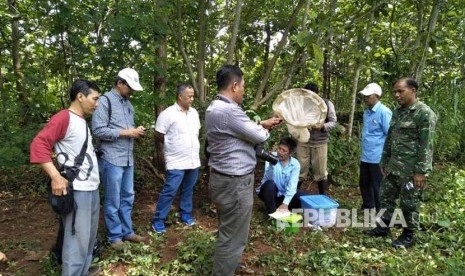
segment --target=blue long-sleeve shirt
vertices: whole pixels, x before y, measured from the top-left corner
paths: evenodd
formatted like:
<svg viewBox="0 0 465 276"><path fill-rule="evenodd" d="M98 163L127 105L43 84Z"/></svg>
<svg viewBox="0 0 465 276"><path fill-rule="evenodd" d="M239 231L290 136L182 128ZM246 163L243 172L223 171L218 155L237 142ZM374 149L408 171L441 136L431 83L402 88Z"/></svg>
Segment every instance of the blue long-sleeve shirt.
<svg viewBox="0 0 465 276"><path fill-rule="evenodd" d="M362 143L362 152L361 161L366 163L379 164L380 162L384 144L386 139L392 114L391 110L384 105L379 101L373 106L372 110L368 108L364 110L363 120Z"/></svg>
<svg viewBox="0 0 465 276"><path fill-rule="evenodd" d="M278 192L278 196L284 196L283 204L289 205L289 204L297 190L297 186L299 178L300 170L300 165L297 159L291 156L289 161L284 167L280 160L278 162L275 166L271 165L267 161L265 164L265 172L260 186L256 190L257 193L259 193L262 186L267 180L273 180L277 186ZM272 153L276 155L276 152Z"/></svg>

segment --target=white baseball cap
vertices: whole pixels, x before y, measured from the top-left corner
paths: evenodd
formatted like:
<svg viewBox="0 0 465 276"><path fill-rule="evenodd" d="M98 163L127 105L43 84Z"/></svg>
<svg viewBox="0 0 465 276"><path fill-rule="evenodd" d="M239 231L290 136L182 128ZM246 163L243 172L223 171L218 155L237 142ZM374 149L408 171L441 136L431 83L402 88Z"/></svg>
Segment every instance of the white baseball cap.
<svg viewBox="0 0 465 276"><path fill-rule="evenodd" d="M369 96L373 94L375 94L381 96L382 94L382 90L380 86L378 84L374 83L370 83L361 91L359 93L365 96Z"/></svg>
<svg viewBox="0 0 465 276"><path fill-rule="evenodd" d="M125 68L120 71L119 70L118 77L119 77L125 80L130 87L132 89L136 91L142 91L143 89L139 82L139 75L134 69L130 68Z"/></svg>

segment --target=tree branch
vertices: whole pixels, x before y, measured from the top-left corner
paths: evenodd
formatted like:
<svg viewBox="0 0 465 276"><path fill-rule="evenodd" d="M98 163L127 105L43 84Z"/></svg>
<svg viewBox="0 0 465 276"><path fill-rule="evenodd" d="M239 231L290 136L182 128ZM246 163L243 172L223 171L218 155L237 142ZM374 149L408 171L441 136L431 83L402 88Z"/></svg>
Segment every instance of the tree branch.
<svg viewBox="0 0 465 276"><path fill-rule="evenodd" d="M178 45L179 50L182 56L185 63L195 92L199 93L199 91L193 70L192 64L185 50L184 44L181 36L182 32L182 28L181 24L182 20L182 15L179 1L177 1L177 9L178 21L179 21L177 25L178 33L176 30L171 22L172 21L168 21L168 25Z"/></svg>
<svg viewBox="0 0 465 276"><path fill-rule="evenodd" d="M268 66L262 81L256 93L254 102L253 106L257 106L263 96L261 96L266 86L271 74L271 72L282 50L287 42L287 40L290 30L294 24L297 18L298 13L302 8L306 2L305 0L299 0L299 2L287 24L286 28L280 41L279 42L272 59Z"/></svg>
<svg viewBox="0 0 465 276"><path fill-rule="evenodd" d="M235 11L235 18L234 22L230 41L228 45L228 51L227 64L232 64L234 56L235 47L240 23L241 15L241 9L243 4L243 0L237 0L237 5Z"/></svg>
<svg viewBox="0 0 465 276"><path fill-rule="evenodd" d="M305 55L303 55L301 51L296 50L291 64L288 68L288 69L284 75L285 76L281 81L274 85L266 95L260 99L258 103L255 106L255 104L250 108L253 110L257 109L258 107L266 102L280 89L286 89L289 85L294 74L298 67L297 64Z"/></svg>

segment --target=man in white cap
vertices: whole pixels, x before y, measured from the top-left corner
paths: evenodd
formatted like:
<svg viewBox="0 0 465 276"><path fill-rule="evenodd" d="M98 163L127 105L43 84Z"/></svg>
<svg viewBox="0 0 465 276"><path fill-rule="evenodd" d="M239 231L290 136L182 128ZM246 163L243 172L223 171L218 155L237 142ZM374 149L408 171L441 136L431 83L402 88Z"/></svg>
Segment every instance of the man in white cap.
<svg viewBox="0 0 465 276"><path fill-rule="evenodd" d="M136 127L134 121L134 109L129 100L134 91L141 91L142 87L139 82L139 75L134 69L126 68L119 72L115 80L113 89L102 96L92 119L92 125L93 135L101 141L98 150L99 154L99 168L104 191L104 204L103 208L105 224L108 232L108 240L113 248L122 249L126 247L123 241L138 242L143 242L147 239L134 233L132 225L131 213L133 208L134 196L133 178L134 172L134 161L133 154L134 140L145 134L145 130L143 126Z"/></svg>
<svg viewBox="0 0 465 276"><path fill-rule="evenodd" d="M359 92L364 98L364 102L367 107L364 112L363 120L362 143L361 141L362 150L360 168L360 172L359 185L362 198L362 209L369 209L376 208L378 211L380 207L379 193L382 176L380 165L381 156L385 140L389 129L389 125L392 115L391 110L384 105L379 100L382 94L381 87L375 83L369 83L363 90Z"/></svg>

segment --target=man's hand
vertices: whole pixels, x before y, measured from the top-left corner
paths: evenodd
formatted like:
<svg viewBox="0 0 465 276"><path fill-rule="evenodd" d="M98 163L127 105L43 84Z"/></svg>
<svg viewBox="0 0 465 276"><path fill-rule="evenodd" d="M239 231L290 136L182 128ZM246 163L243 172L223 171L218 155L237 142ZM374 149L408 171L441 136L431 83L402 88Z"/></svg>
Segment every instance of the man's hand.
<svg viewBox="0 0 465 276"><path fill-rule="evenodd" d="M266 129L271 130L269 129L273 129L280 125L283 120L277 117L273 117L266 120L260 122L260 125Z"/></svg>
<svg viewBox="0 0 465 276"><path fill-rule="evenodd" d="M414 174L414 183L417 188L422 188L425 184L426 180L426 176L422 174Z"/></svg>
<svg viewBox="0 0 465 276"><path fill-rule="evenodd" d="M324 130L324 124L317 124L312 126L312 130L315 130L320 131Z"/></svg>
<svg viewBox="0 0 465 276"><path fill-rule="evenodd" d="M289 211L288 209L288 205L283 203L278 207L278 211L285 212Z"/></svg>
<svg viewBox="0 0 465 276"><path fill-rule="evenodd" d="M68 183L67 179L66 179L58 173L57 173L52 176L51 177L51 184L52 194L58 196L62 196L67 195L67 189Z"/></svg>
<svg viewBox="0 0 465 276"><path fill-rule="evenodd" d="M380 167L381 173L384 178L386 175L386 174L383 167L381 165Z"/></svg>
<svg viewBox="0 0 465 276"><path fill-rule="evenodd" d="M120 136L124 137L139 138L139 137L144 135L145 133L145 128L142 126L140 126L136 128L125 129L120 131Z"/></svg>

